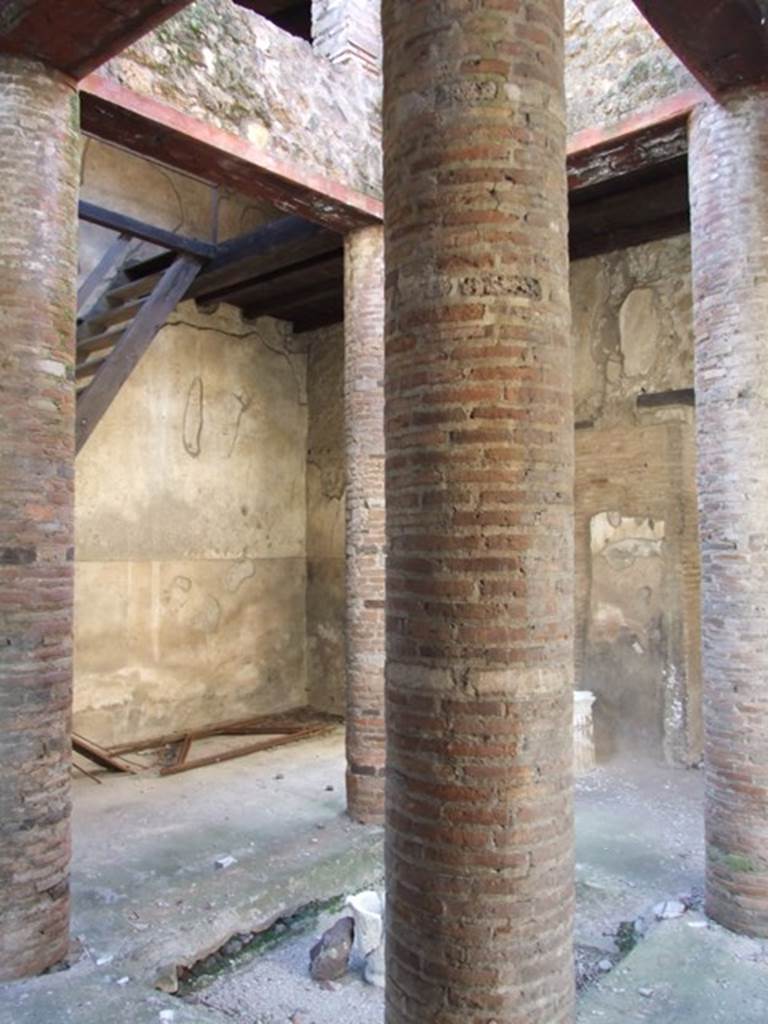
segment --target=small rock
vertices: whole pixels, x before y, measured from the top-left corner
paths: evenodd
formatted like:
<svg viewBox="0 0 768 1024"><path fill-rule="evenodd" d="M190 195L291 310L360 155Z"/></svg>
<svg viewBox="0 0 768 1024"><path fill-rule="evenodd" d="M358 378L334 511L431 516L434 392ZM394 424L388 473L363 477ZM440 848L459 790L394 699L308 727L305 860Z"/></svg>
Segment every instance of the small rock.
<svg viewBox="0 0 768 1024"><path fill-rule="evenodd" d="M233 866L238 863L237 859L229 854L215 859L214 864L215 868L219 870L226 869Z"/></svg>
<svg viewBox="0 0 768 1024"><path fill-rule="evenodd" d="M103 966L108 964L112 962L114 958L112 954L98 957L95 962L97 966Z"/></svg>
<svg viewBox="0 0 768 1024"><path fill-rule="evenodd" d="M333 792L336 788L332 785L328 785L324 788L326 792Z"/></svg>
<svg viewBox="0 0 768 1024"><path fill-rule="evenodd" d="M130 981L130 979L128 976L124 976L117 980L117 984L121 986L127 985Z"/></svg>
<svg viewBox="0 0 768 1024"><path fill-rule="evenodd" d="M310 952L310 973L312 978L317 981L333 981L343 977L347 970L354 937L354 920L350 917L344 917L326 931L320 940L312 948Z"/></svg>
<svg viewBox="0 0 768 1024"><path fill-rule="evenodd" d="M175 1020L175 1011L171 1009L167 1009L160 1012L159 1016L161 1021L166 1022L171 1022Z"/></svg>
<svg viewBox="0 0 768 1024"><path fill-rule="evenodd" d="M599 971L608 972L612 970L613 964L611 960L606 958L599 961L598 966Z"/></svg>
<svg viewBox="0 0 768 1024"><path fill-rule="evenodd" d="M232 938L223 945L221 952L226 956L229 957L235 956L242 951L243 943L236 938Z"/></svg>
<svg viewBox="0 0 768 1024"><path fill-rule="evenodd" d="M284 779L284 775L281 773L279 773L273 777L275 781L279 781Z"/></svg>
<svg viewBox="0 0 768 1024"><path fill-rule="evenodd" d="M654 908L654 914L657 920L670 920L678 918L684 915L686 911L685 904L679 900L668 900L658 904Z"/></svg>
<svg viewBox="0 0 768 1024"><path fill-rule="evenodd" d="M650 998L654 995L654 990L649 988L639 988L638 993L644 998Z"/></svg>
<svg viewBox="0 0 768 1024"><path fill-rule="evenodd" d="M290 1024L310 1024L310 1019L307 1013L302 1010L296 1010L289 1019Z"/></svg>

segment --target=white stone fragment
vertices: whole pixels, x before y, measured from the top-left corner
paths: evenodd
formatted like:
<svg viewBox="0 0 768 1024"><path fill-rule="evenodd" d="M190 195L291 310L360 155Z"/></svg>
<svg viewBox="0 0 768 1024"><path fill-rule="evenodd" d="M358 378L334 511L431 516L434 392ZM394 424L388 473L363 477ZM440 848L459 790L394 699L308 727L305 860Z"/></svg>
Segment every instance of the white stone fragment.
<svg viewBox="0 0 768 1024"><path fill-rule="evenodd" d="M352 912L355 923L355 951L364 957L373 952L382 942L383 928L384 898L375 890L368 890L347 898L346 905Z"/></svg>
<svg viewBox="0 0 768 1024"><path fill-rule="evenodd" d="M684 915L686 910L685 904L678 900L668 900L657 904L654 908L654 914L657 920L670 920L678 918Z"/></svg>
<svg viewBox="0 0 768 1024"><path fill-rule="evenodd" d="M217 870L221 870L229 868L238 863L237 859L229 854L215 859L214 865Z"/></svg>

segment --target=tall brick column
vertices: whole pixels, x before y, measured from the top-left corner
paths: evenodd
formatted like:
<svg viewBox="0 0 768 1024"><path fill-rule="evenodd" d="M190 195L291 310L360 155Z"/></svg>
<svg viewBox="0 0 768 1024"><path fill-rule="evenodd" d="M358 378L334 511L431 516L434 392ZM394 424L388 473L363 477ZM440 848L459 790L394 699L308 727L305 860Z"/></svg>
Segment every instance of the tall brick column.
<svg viewBox="0 0 768 1024"><path fill-rule="evenodd" d="M706 769L707 773L706 819L708 856L707 909L712 918L735 931L768 937L768 91L737 92L721 102L702 105L693 115L690 145L690 181L692 212L700 534L702 565L702 632Z"/></svg>
<svg viewBox="0 0 768 1024"><path fill-rule="evenodd" d="M38 972L65 956L68 946L69 904L68 894L71 665L72 633L74 404L73 376L75 287L77 270L78 106L74 87L36 63L0 56L0 381L0 982Z"/></svg>
<svg viewBox="0 0 768 1024"><path fill-rule="evenodd" d="M386 361L387 515L387 733L388 1024L560 1024L573 1020L572 908L573 420L567 272L562 0L452 0L451 4L384 0L384 129L387 315Z"/></svg>
<svg viewBox="0 0 768 1024"><path fill-rule="evenodd" d="M349 814L356 820L366 823L383 823L384 811L385 733L384 729L385 563L384 461L384 295L383 228L376 226L349 233L345 243L345 426L347 470L346 501L346 571L347 593L346 641L347 695L347 793Z"/></svg>

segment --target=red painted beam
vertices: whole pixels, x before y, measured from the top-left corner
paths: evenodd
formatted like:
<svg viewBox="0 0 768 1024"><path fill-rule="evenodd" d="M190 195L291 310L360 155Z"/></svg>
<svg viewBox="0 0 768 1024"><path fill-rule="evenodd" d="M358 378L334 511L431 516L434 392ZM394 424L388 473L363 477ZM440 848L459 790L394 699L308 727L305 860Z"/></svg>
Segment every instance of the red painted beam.
<svg viewBox="0 0 768 1024"><path fill-rule="evenodd" d="M379 200L285 159L279 159L244 139L205 123L161 102L141 95L101 75L94 74L81 83L81 124L85 133L210 182L234 189L243 194L270 201L279 208L341 232L380 221L383 216L383 205Z"/></svg>
<svg viewBox="0 0 768 1024"><path fill-rule="evenodd" d="M731 88L768 82L768 9L764 0L634 0L636 6L681 61L711 94L716 95Z"/></svg>
<svg viewBox="0 0 768 1024"><path fill-rule="evenodd" d="M688 144L687 133L688 118L695 106L703 100L705 95L702 90L692 89L676 94L608 128L587 129L577 133L569 139L567 164L569 189L571 193L589 189L626 176L668 164L686 156Z"/></svg>
<svg viewBox="0 0 768 1024"><path fill-rule="evenodd" d="M37 59L75 79L81 79L141 37L189 5L191 0L115 0L0 0L0 52Z"/></svg>

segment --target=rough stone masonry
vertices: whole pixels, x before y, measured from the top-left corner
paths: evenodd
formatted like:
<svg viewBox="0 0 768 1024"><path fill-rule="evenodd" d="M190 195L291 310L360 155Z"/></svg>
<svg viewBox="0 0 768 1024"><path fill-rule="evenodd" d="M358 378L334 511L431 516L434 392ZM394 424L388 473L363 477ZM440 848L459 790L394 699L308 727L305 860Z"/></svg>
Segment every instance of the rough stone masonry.
<svg viewBox="0 0 768 1024"><path fill-rule="evenodd" d="M0 772L0 888L4 923L0 935L0 981L37 973L62 958L67 953L69 918L69 803L73 549L74 392L73 376L79 138L76 92L61 76L27 60L4 57L0 59L0 262L0 317L3 325L2 396L0 403Z"/></svg>
<svg viewBox="0 0 768 1024"><path fill-rule="evenodd" d="M565 122L563 91L563 13L561 0L415 3L410 0L385 0L383 5L385 78L384 133L386 223L387 657L388 794L387 798L388 1024L565 1024L573 1013L572 906L573 430L566 243Z"/></svg>

